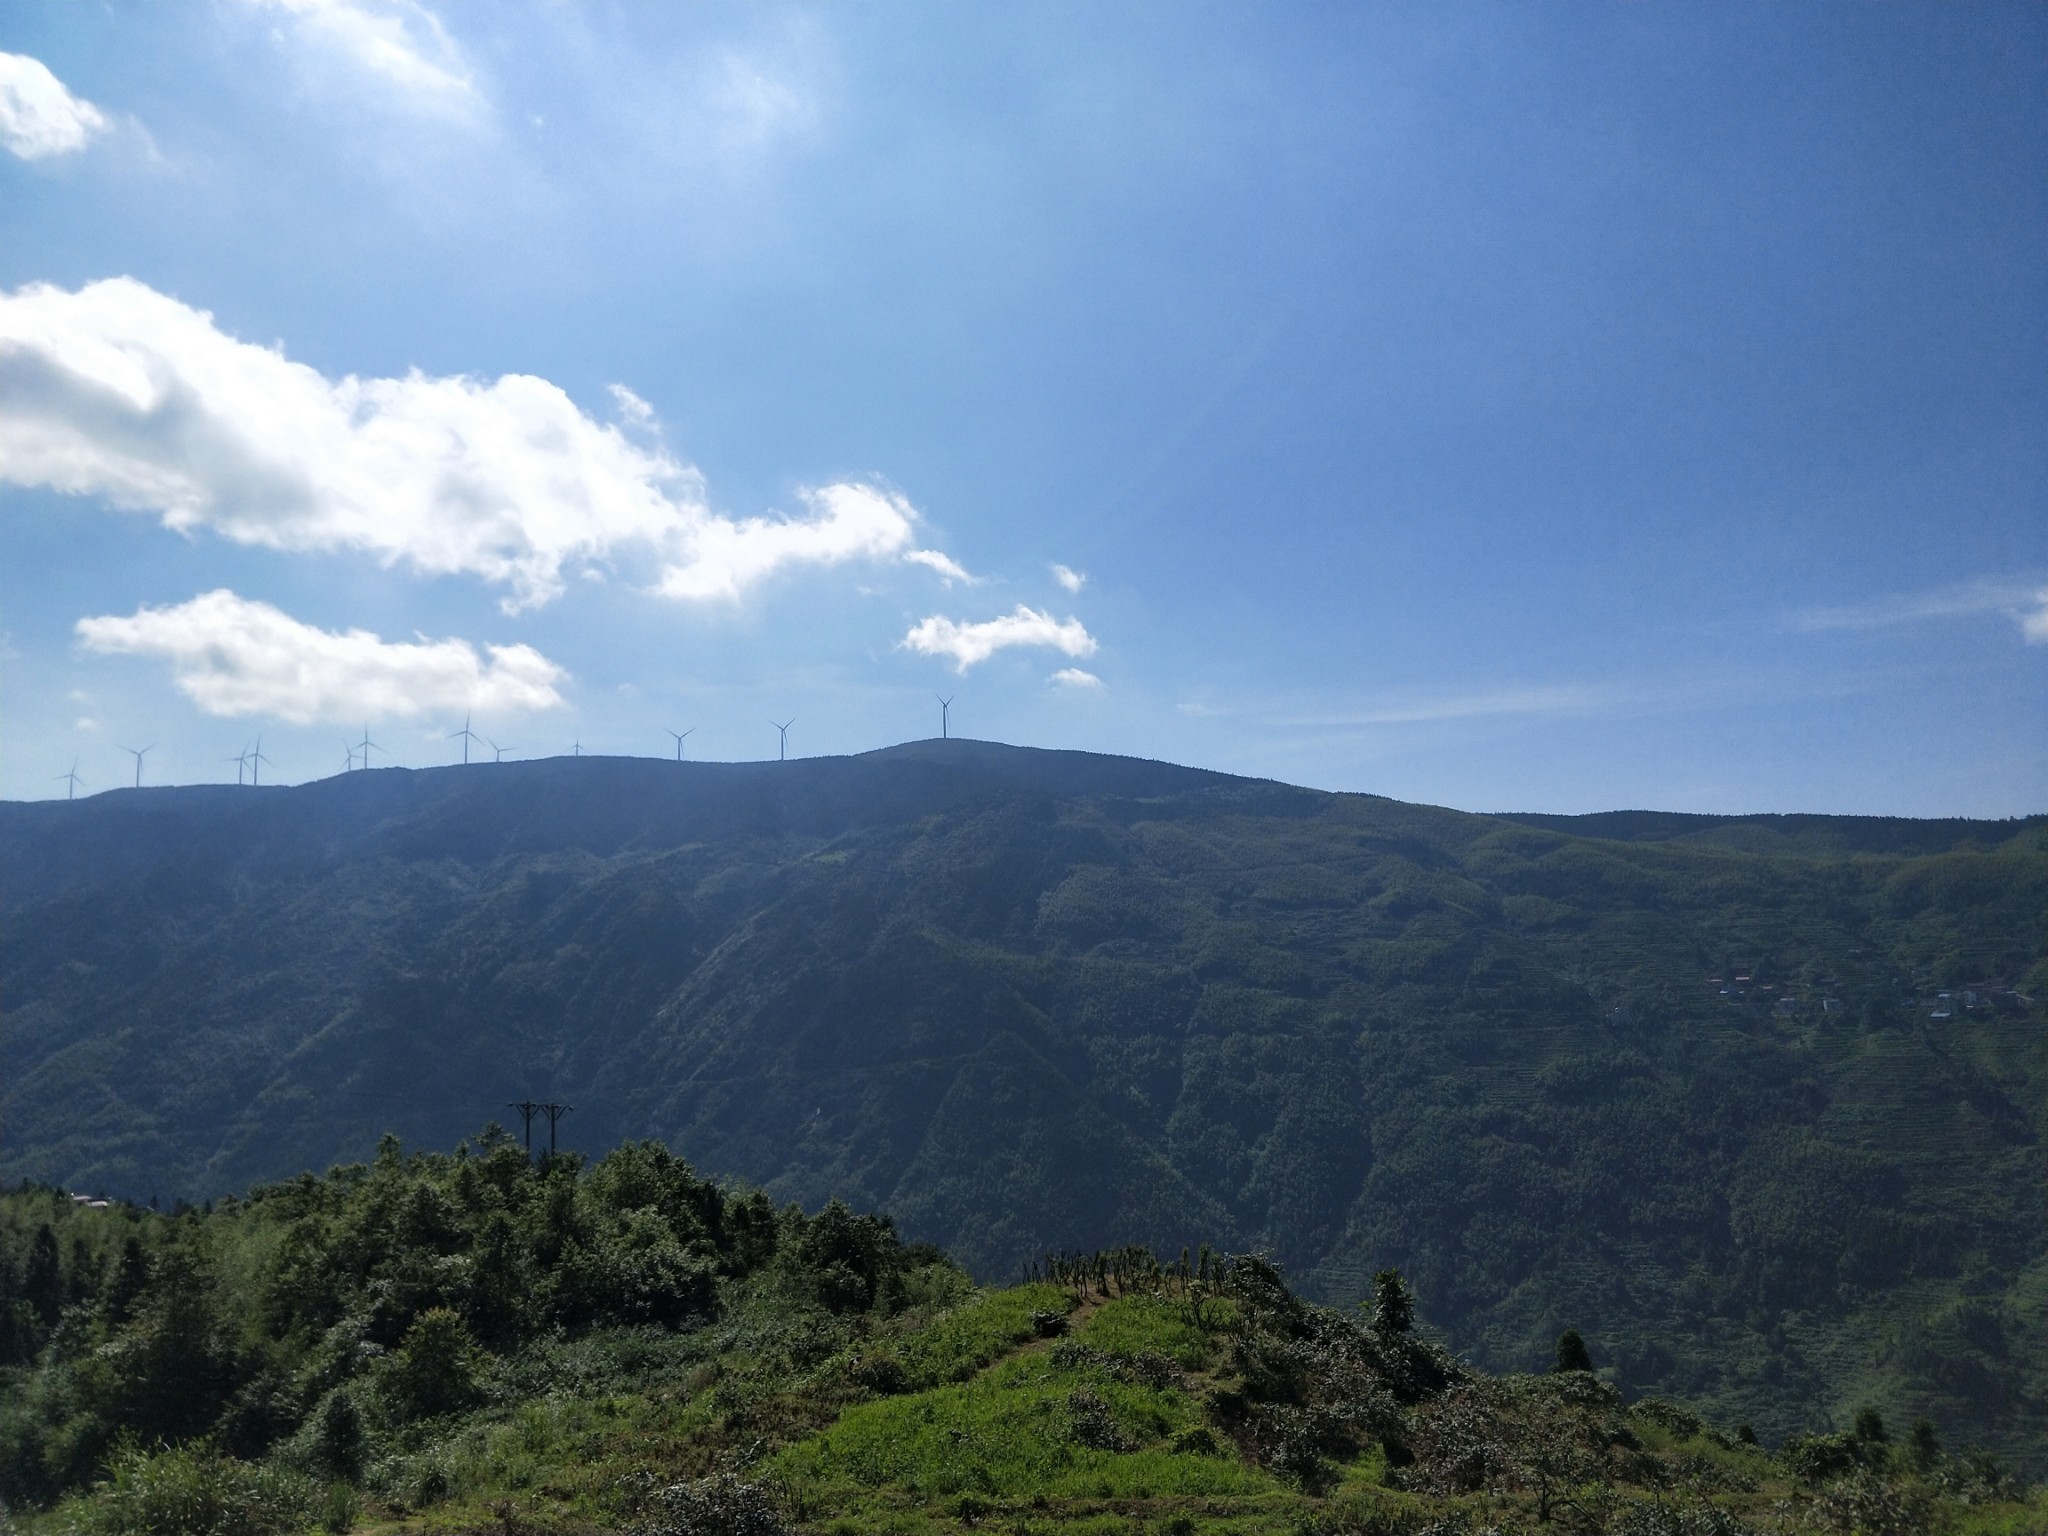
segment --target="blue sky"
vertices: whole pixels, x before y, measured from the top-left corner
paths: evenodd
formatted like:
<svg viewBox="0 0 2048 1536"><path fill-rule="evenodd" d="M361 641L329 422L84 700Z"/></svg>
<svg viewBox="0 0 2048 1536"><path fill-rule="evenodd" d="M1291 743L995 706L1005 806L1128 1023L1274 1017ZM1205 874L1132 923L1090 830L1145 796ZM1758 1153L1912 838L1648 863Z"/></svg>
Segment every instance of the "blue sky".
<svg viewBox="0 0 2048 1536"><path fill-rule="evenodd" d="M708 757L773 757L781 719L795 755L857 751L935 733L943 693L959 735L1142 755L1474 809L1780 811L2003 815L2048 809L2047 11L2026 5L695 6L225 0L187 6L20 4L0 16L0 793L17 799L120 786L146 744L145 783L232 780L260 732L269 782L329 775L367 724L383 764L450 762L463 716L516 757L585 750Z"/></svg>

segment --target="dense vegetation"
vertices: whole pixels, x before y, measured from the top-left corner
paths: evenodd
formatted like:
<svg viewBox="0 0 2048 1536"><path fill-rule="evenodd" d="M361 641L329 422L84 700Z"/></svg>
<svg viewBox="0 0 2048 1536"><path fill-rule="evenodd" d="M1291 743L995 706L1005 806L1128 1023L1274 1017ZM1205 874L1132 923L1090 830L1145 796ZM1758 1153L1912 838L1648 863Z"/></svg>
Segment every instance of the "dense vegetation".
<svg viewBox="0 0 2048 1536"><path fill-rule="evenodd" d="M1349 1306L1385 1267L1411 1276L1428 1326L1489 1370L1539 1370L1568 1325L1595 1337L1616 1380L1778 1438L1877 1407L1894 1424L1925 1417L2048 1475L2048 1234L2044 1234L2044 823L1911 823L1849 818L1486 818L1142 763L953 741L851 759L733 766L588 759L346 777L297 789L121 791L72 804L0 805L1 1149L9 1175L170 1203L364 1154L366 1122L436 1146L529 1094L575 1104L563 1130L588 1148L656 1134L704 1168L815 1208L836 1194L952 1251L981 1280L1005 1280L1046 1249L1190 1242L1273 1252L1304 1296Z"/></svg>
<svg viewBox="0 0 2048 1536"><path fill-rule="evenodd" d="M989 1293L936 1250L902 1243L888 1221L832 1204L813 1215L705 1181L656 1143L628 1143L588 1168L572 1155L534 1164L494 1129L450 1156L406 1154L388 1138L375 1159L169 1216L29 1187L0 1198L0 1496L28 1526L114 1536L257 1536L358 1526L543 1532L625 1528L647 1536L773 1536L798 1525L842 1535L952 1531L1000 1521L1010 1531L1332 1533L1566 1530L1654 1535L2038 1530L2048 1506L1981 1453L1952 1454L1925 1420L1896 1440L1875 1411L1844 1433L1796 1437L1774 1452L1657 1398L1625 1402L1576 1330L1561 1335L1548 1373L1495 1378L1471 1369L1418 1331L1406 1281L1383 1271L1366 1306L1344 1313L1304 1303L1267 1258L1198 1253L1163 1262L1143 1248L1048 1259L1028 1283Z"/></svg>

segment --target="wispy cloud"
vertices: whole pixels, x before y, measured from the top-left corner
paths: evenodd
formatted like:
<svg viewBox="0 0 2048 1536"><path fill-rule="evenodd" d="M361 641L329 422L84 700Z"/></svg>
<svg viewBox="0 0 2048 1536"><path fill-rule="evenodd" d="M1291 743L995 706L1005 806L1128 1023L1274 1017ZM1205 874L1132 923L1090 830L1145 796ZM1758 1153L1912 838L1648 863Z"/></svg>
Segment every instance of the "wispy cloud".
<svg viewBox="0 0 2048 1536"><path fill-rule="evenodd" d="M1584 716L1627 703L1627 696L1616 689L1591 685L1564 684L1435 695L1420 695L1345 710L1273 717L1269 723L1280 726L1336 729L1397 726L1504 716Z"/></svg>
<svg viewBox="0 0 2048 1536"><path fill-rule="evenodd" d="M961 674L1003 649L1015 647L1047 647L1077 659L1093 654L1099 645L1078 619L1059 620L1020 603L1011 614L985 621L963 623L944 616L930 616L913 627L899 645L920 654L950 658Z"/></svg>
<svg viewBox="0 0 2048 1536"><path fill-rule="evenodd" d="M102 497L119 508L157 513L172 529L212 531L237 542L296 552L352 550L429 575L466 574L510 589L508 610L550 601L564 590L564 570L636 552L658 564L657 591L680 599L730 599L784 567L899 558L915 548L917 512L901 495L861 484L838 484L801 492L809 517L729 519L707 506L701 474L661 447L649 406L628 390L614 396L637 433L591 419L553 382L528 375L329 379L281 353L225 335L208 315L123 277L68 292L40 283L0 297L0 481Z"/></svg>
<svg viewBox="0 0 2048 1536"><path fill-rule="evenodd" d="M1055 581L1067 592L1077 594L1083 589L1088 579L1087 575L1064 564L1054 563L1050 568Z"/></svg>
<svg viewBox="0 0 2048 1536"><path fill-rule="evenodd" d="M157 657L169 661L176 685L206 713L217 716L268 716L299 724L354 721L372 717L413 717L434 711L527 712L560 706L567 672L527 645L485 646L483 655L462 639L390 643L365 630L329 631L302 623L272 606L220 589L175 606L139 609L133 616L88 617L77 622L76 633L88 650Z"/></svg>
<svg viewBox="0 0 2048 1536"><path fill-rule="evenodd" d="M2016 623L2027 642L2048 643L2048 585L2037 579L1985 577L1916 593L1890 595L1864 604L1813 608L1792 615L1792 627L1805 631L1854 630L1883 628L1935 620L2002 614Z"/></svg>
<svg viewBox="0 0 2048 1536"><path fill-rule="evenodd" d="M446 115L469 116L480 112L486 103L465 56L436 13L416 0L245 0L250 4L288 14L306 40L329 50L379 82L406 105Z"/></svg>
<svg viewBox="0 0 2048 1536"><path fill-rule="evenodd" d="M901 556L906 563L920 565L937 573L949 586L955 583L972 586L982 584L981 579L972 575L948 555L934 549L914 549Z"/></svg>
<svg viewBox="0 0 2048 1536"><path fill-rule="evenodd" d="M1105 691L1106 686L1100 677L1081 668L1064 668L1053 673L1049 680L1054 687L1087 691Z"/></svg>
<svg viewBox="0 0 2048 1536"><path fill-rule="evenodd" d="M0 144L20 159L31 160L76 153L109 127L107 117L92 103L71 93L43 63L29 56L0 52Z"/></svg>

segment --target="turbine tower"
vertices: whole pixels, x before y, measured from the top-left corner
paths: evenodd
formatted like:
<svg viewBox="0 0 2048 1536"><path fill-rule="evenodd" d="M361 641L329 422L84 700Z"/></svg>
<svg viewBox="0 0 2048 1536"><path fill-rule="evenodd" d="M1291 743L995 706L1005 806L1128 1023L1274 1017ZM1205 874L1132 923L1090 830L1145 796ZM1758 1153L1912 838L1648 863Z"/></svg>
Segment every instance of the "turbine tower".
<svg viewBox="0 0 2048 1536"><path fill-rule="evenodd" d="M344 773L353 771L355 767L355 754L353 744L344 739L345 753L345 762Z"/></svg>
<svg viewBox="0 0 2048 1536"><path fill-rule="evenodd" d="M260 787L260 766L264 763L272 761L261 752L261 739L259 734L253 749L248 755L251 769L251 787Z"/></svg>
<svg viewBox="0 0 2048 1536"><path fill-rule="evenodd" d="M385 750L381 746L371 741L366 722L362 740L355 746L361 755L364 769L368 769L370 765L370 751L375 750Z"/></svg>
<svg viewBox="0 0 2048 1536"><path fill-rule="evenodd" d="M244 784L249 753L249 749L245 746L241 752L226 761L234 761L237 765L237 783L239 788Z"/></svg>
<svg viewBox="0 0 2048 1536"><path fill-rule="evenodd" d="M494 752L494 761L501 763L503 759L505 752L512 749L500 746L486 737L484 739Z"/></svg>
<svg viewBox="0 0 2048 1536"><path fill-rule="evenodd" d="M793 716L791 721L782 723L770 722L778 730L779 736L779 746L778 761L786 761L787 735L788 730L794 722Z"/></svg>
<svg viewBox="0 0 2048 1536"><path fill-rule="evenodd" d="M689 735L694 733L695 726L678 733L672 730L666 730L666 734L671 735L675 742L676 748L676 760L679 762L683 761L683 741Z"/></svg>
<svg viewBox="0 0 2048 1536"><path fill-rule="evenodd" d="M454 739L461 738L463 742L463 765L467 766L469 762L470 741L481 739L471 729L471 715L466 713L464 726L460 731L448 734L445 739Z"/></svg>
<svg viewBox="0 0 2048 1536"><path fill-rule="evenodd" d="M135 770L134 787L140 789L143 758L150 751L154 749L155 743L142 749L129 749L124 746L119 749L131 754L135 759Z"/></svg>
<svg viewBox="0 0 2048 1536"><path fill-rule="evenodd" d="M942 740L949 739L949 714L952 698L935 695L933 696L940 702L942 711Z"/></svg>
<svg viewBox="0 0 2048 1536"><path fill-rule="evenodd" d="M78 759L75 758L70 770L64 775L55 776L56 780L68 782L67 796L67 800L75 799L75 791L80 779L76 769Z"/></svg>

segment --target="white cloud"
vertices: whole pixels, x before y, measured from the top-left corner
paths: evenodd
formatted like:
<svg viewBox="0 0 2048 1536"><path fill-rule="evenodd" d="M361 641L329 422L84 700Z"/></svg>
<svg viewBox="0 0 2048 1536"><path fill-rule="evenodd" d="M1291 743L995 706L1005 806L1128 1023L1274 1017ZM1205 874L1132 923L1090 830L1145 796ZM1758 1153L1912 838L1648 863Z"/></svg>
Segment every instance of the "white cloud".
<svg viewBox="0 0 2048 1536"><path fill-rule="evenodd" d="M103 497L120 508L157 513L174 530L208 529L237 542L296 552L352 550L429 575L466 574L509 587L508 610L545 602L562 593L564 570L636 550L663 563L657 590L681 598L731 598L783 566L898 557L915 544L916 511L901 495L845 483L800 493L813 514L808 520L722 518L707 507L701 474L660 447L631 441L618 426L593 421L552 382L529 375L328 379L310 367L224 334L205 313L121 277L69 292L40 283L0 297L0 481ZM630 417L633 403L653 413L626 390L614 395Z"/></svg>
<svg viewBox="0 0 2048 1536"><path fill-rule="evenodd" d="M2048 643L2048 589L2035 580L2000 577L1984 577L1918 593L1891 595L1862 604L1809 609L1792 616L1793 628L1809 631L1846 630L1881 628L1930 620L2000 614L2014 620L2029 643Z"/></svg>
<svg viewBox="0 0 2048 1536"><path fill-rule="evenodd" d="M218 716L268 715L294 723L351 722L373 717L412 717L435 711L525 712L562 705L558 687L568 673L527 645L486 646L487 658L462 639L390 643L367 631L331 632L302 623L276 608L221 588L170 608L141 608L132 616L87 617L75 627L84 646L99 653L156 656L170 661L176 685L206 713Z"/></svg>
<svg viewBox="0 0 2048 1536"><path fill-rule="evenodd" d="M623 384L613 383L607 387L618 407L621 418L636 427L651 428L655 425L656 414L652 406L643 398Z"/></svg>
<svg viewBox="0 0 2048 1536"><path fill-rule="evenodd" d="M1105 685L1098 676L1080 668L1064 668L1053 673L1049 680L1054 686L1099 691L1105 690Z"/></svg>
<svg viewBox="0 0 2048 1536"><path fill-rule="evenodd" d="M1079 593L1087 582L1087 575L1063 564L1054 563L1050 568L1056 582L1069 593Z"/></svg>
<svg viewBox="0 0 2048 1536"><path fill-rule="evenodd" d="M663 570L657 588L665 595L696 600L737 598L743 590L785 566L800 564L836 564L857 559L882 559L901 554L913 539L917 512L902 496L864 485L836 484L798 493L813 514L809 519L757 518L734 520L705 515L697 519L684 537L686 556Z"/></svg>
<svg viewBox="0 0 2048 1536"><path fill-rule="evenodd" d="M2022 612L2019 619L2024 638L2031 643L2048 643L2048 587L2044 587L2033 594L2031 611Z"/></svg>
<svg viewBox="0 0 2048 1536"><path fill-rule="evenodd" d="M716 112L717 138L726 153L758 152L810 127L816 114L804 94L756 60L729 52L720 59L716 78L706 95Z"/></svg>
<svg viewBox="0 0 2048 1536"><path fill-rule="evenodd" d="M1501 716L1579 716L1601 712L1626 700L1616 689L1568 684L1504 689L1485 692L1418 698L1335 713L1277 717L1271 723L1288 727L1341 728L1394 726Z"/></svg>
<svg viewBox="0 0 2048 1536"><path fill-rule="evenodd" d="M1011 614L979 623L962 623L943 616L930 616L913 627L899 645L924 655L951 657L961 674L1001 649L1028 646L1049 647L1075 658L1089 656L1099 647L1078 619L1056 620L1050 615L1019 604Z"/></svg>
<svg viewBox="0 0 2048 1536"><path fill-rule="evenodd" d="M360 69L376 77L402 99L416 106L453 115L473 115L484 101L461 50L433 10L409 0L247 0L252 4L290 14L308 38L327 46Z"/></svg>
<svg viewBox="0 0 2048 1536"><path fill-rule="evenodd" d="M77 152L109 126L106 117L94 104L72 94L43 63L31 57L0 51L0 144L20 159L31 160Z"/></svg>
<svg viewBox="0 0 2048 1536"><path fill-rule="evenodd" d="M969 586L981 584L980 578L974 577L949 556L937 550L925 549L914 549L901 556L905 562L926 567L940 575L950 587L955 581Z"/></svg>

